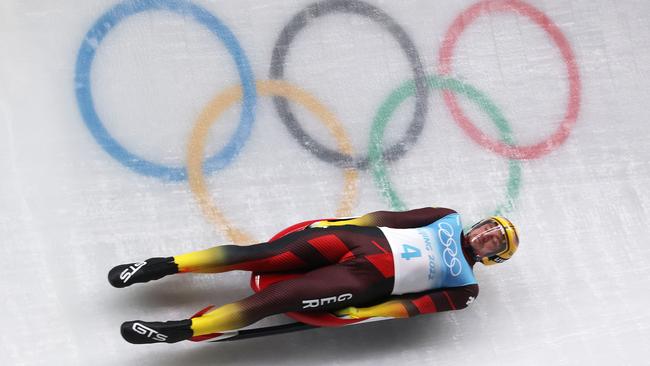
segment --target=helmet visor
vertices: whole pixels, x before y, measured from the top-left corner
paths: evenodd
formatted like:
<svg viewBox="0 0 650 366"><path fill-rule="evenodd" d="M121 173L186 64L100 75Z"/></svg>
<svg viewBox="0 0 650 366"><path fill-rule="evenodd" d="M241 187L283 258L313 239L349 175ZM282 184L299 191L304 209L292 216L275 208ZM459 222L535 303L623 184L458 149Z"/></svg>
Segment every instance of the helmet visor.
<svg viewBox="0 0 650 366"><path fill-rule="evenodd" d="M480 257L490 257L504 252L507 248L507 236L504 228L495 219L487 219L474 226L473 232L470 238L470 243L475 252L476 255Z"/></svg>

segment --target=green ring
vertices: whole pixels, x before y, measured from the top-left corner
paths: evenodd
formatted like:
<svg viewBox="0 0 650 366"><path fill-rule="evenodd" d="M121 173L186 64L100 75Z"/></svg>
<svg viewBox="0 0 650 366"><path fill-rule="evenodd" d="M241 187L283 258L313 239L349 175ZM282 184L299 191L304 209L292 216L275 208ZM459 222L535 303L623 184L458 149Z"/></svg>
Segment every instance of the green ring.
<svg viewBox="0 0 650 366"><path fill-rule="evenodd" d="M392 209L400 211L407 210L406 206L398 196L387 174L386 167L382 154L382 147L385 128L393 113L402 102L415 94L415 82L411 80L403 84L391 93L380 107L373 121L370 139L369 160L375 183L389 203ZM434 75L429 75L427 79L427 84L430 89L449 90L467 97L481 108L490 118L499 130L501 141L509 145L514 145L512 134L508 123L499 108L487 98L487 96L475 88L456 79ZM506 201L498 206L491 215L500 215L511 210L518 195L521 182L521 165L518 159L509 159L509 177L506 190Z"/></svg>

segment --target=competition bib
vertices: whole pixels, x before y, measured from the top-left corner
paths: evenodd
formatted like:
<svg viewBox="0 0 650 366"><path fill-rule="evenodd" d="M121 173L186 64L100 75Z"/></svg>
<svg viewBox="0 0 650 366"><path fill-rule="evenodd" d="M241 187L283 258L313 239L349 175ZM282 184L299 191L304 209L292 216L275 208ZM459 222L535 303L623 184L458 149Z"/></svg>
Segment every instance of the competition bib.
<svg viewBox="0 0 650 366"><path fill-rule="evenodd" d="M456 287L477 283L472 270L469 264L464 257L461 246L461 236L462 228L459 214L455 213L446 216L425 227L410 229L397 229L382 227L380 229L386 237L391 247L393 255L395 270L395 282L392 294L397 295L441 288Z"/></svg>

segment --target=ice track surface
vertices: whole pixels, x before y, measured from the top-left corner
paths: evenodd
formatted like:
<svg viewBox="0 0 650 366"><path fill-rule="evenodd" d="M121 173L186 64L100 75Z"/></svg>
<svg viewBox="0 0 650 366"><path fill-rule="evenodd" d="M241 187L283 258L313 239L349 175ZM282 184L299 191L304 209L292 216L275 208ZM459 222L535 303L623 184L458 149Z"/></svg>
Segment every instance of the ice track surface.
<svg viewBox="0 0 650 366"><path fill-rule="evenodd" d="M647 345L650 339L649 190L650 4L646 1L539 0L519 1L323 1L316 7L312 1L48 1L6 1L0 4L0 248L1 257L0 348L4 365L308 365L648 365ZM183 319L209 304L223 304L250 294L247 273L178 276L117 291L106 282L106 272L114 265L161 255L173 255L223 243L263 241L290 224L312 218L355 215L381 209L405 209L431 205L453 207L461 213L466 225L498 210L520 226L522 245L513 260L496 267L475 267L482 293L467 310L333 329L321 329L222 344L129 345L119 337L121 321ZM279 315L263 322L270 324L287 321Z"/></svg>

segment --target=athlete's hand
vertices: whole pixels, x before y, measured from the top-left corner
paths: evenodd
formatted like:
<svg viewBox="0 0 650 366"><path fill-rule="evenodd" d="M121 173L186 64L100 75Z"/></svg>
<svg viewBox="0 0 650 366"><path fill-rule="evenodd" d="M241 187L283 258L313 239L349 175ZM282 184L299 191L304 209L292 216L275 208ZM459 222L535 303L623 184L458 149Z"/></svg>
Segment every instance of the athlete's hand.
<svg viewBox="0 0 650 366"><path fill-rule="evenodd" d="M329 225L329 221L327 220L320 220L322 221L317 221L309 225L308 224L308 228L327 228Z"/></svg>
<svg viewBox="0 0 650 366"><path fill-rule="evenodd" d="M348 307L335 311L334 313L339 317L354 319L358 319L365 318L364 316L360 316L362 315L362 311L360 311L361 309L354 307Z"/></svg>
<svg viewBox="0 0 650 366"><path fill-rule="evenodd" d="M376 317L399 318L405 318L409 316L405 306L401 301L389 301L372 306L359 308L355 307L349 307L338 310L334 312L337 316L350 319L364 319Z"/></svg>
<svg viewBox="0 0 650 366"><path fill-rule="evenodd" d="M364 226L364 224L359 221L359 217L344 217L338 218L327 219L315 222L307 226L310 228L323 228L348 225Z"/></svg>

